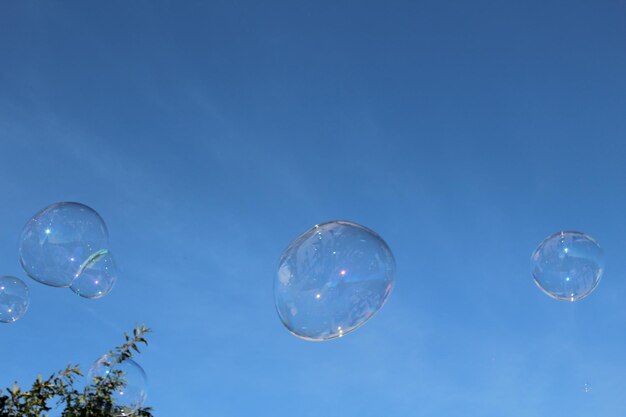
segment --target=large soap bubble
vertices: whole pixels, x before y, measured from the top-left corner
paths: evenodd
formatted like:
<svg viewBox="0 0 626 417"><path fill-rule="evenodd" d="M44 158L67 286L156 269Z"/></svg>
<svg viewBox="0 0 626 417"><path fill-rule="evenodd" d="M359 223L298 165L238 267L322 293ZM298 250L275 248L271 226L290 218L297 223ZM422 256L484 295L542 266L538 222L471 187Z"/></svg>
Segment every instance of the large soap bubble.
<svg viewBox="0 0 626 417"><path fill-rule="evenodd" d="M534 280L541 290L551 297L557 300L574 302L586 297L595 289L601 279L604 267L603 251L594 239L587 235L576 231L562 231L554 234L546 238L535 250L531 257L531 269Z"/></svg>
<svg viewBox="0 0 626 417"><path fill-rule="evenodd" d="M81 267L77 277L71 284L71 290L80 296L91 299L97 299L105 296L111 291L117 280L117 268L113 257L109 250L104 249L92 255Z"/></svg>
<svg viewBox="0 0 626 417"><path fill-rule="evenodd" d="M27 311L29 304L29 290L24 282L17 278L9 276L0 277L0 322L5 323L12 323L20 319Z"/></svg>
<svg viewBox="0 0 626 417"><path fill-rule="evenodd" d="M393 288L395 276L395 261L391 251L383 239L370 229L354 223L342 221L334 221L315 226L293 241L280 258L277 277L274 282L274 292L277 311L286 328L300 338L318 341L340 337L356 329L372 317L385 303Z"/></svg>
<svg viewBox="0 0 626 417"><path fill-rule="evenodd" d="M99 406L108 414L115 416L131 416L142 407L147 397L148 382L145 372L141 366L131 359L119 360L117 356L108 354L103 356L93 364L88 373L89 380L96 388L94 395ZM98 395L104 390L109 390L110 395Z"/></svg>
<svg viewBox="0 0 626 417"><path fill-rule="evenodd" d="M35 280L54 287L69 287L77 276L81 268L89 258L100 250L108 248L108 233L106 225L98 213L89 207L79 203L64 202L54 204L44 209L31 218L25 226L21 234L19 251L21 265L29 276Z"/></svg>

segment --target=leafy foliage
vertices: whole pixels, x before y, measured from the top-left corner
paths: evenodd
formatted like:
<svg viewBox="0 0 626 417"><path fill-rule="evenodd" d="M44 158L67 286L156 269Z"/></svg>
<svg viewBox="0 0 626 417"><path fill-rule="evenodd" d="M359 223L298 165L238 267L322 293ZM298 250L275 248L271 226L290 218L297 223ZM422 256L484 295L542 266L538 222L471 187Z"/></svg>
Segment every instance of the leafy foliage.
<svg viewBox="0 0 626 417"><path fill-rule="evenodd" d="M105 377L96 377L82 389L75 388L79 377L84 376L78 366L69 366L45 379L40 375L29 390L23 390L16 384L0 393L0 417L46 417L53 408L62 407L61 417L111 417L111 412L114 408L112 394L119 388L125 385L123 373L115 370ZM146 335L151 330L143 325L135 328L132 335L124 334L125 343L109 352L107 356L113 363L120 363L133 357L133 353L140 353L138 345L142 343L147 345ZM133 414L134 417L152 417L151 409L148 407L140 409Z"/></svg>

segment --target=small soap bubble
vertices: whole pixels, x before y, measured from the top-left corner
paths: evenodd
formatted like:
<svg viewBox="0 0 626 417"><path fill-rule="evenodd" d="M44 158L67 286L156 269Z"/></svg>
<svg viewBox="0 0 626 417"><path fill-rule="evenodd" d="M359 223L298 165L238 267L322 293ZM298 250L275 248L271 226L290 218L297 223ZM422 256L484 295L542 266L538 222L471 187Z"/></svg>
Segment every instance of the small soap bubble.
<svg viewBox="0 0 626 417"><path fill-rule="evenodd" d="M105 249L95 253L82 265L76 278L72 283L71 290L81 297L92 299L98 299L104 297L111 291L117 280L117 268L113 256L109 251Z"/></svg>
<svg viewBox="0 0 626 417"><path fill-rule="evenodd" d="M112 403L109 401L103 401L100 405L105 413L114 416L124 417L131 416L142 407L147 397L148 382L146 373L141 366L131 359L127 359L120 361L117 356L107 354L98 359L91 367L88 373L88 380L97 387L104 387L108 385L114 387L111 395Z"/></svg>
<svg viewBox="0 0 626 417"><path fill-rule="evenodd" d="M541 290L554 299L561 301L577 301L589 295L596 287L600 281L604 267L603 251L594 239L583 233L572 231L562 231L549 236L536 248L531 257L531 269L534 280Z"/></svg>
<svg viewBox="0 0 626 417"><path fill-rule="evenodd" d="M343 221L334 221L315 226L293 241L283 253L279 263L278 273L274 281L274 292L277 311L285 327L296 336L308 340L320 341L342 337L367 322L386 302L394 286L395 274L395 262L392 252L382 238L370 229L354 223Z"/></svg>
<svg viewBox="0 0 626 417"><path fill-rule="evenodd" d="M583 387L583 392L588 393L592 391L592 388L590 384L586 383L585 383Z"/></svg>
<svg viewBox="0 0 626 417"><path fill-rule="evenodd" d="M12 323L18 320L26 313L30 301L29 290L26 284L18 278L8 276L0 277L0 322L5 323Z"/></svg>
<svg viewBox="0 0 626 417"><path fill-rule="evenodd" d="M96 211L80 203L63 202L54 204L42 210L32 217L24 227L21 234L19 252L21 265L28 275L35 280L44 284L55 287L69 287L78 274L81 268L90 257L99 251L108 248L108 232L104 221Z"/></svg>

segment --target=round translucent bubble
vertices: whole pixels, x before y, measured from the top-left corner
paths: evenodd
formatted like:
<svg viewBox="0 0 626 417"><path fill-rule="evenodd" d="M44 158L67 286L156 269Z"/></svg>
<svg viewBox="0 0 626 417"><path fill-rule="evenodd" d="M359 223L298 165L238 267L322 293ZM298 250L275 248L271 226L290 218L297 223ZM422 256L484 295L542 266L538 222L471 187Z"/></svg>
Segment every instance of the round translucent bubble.
<svg viewBox="0 0 626 417"><path fill-rule="evenodd" d="M71 290L81 297L92 299L96 299L104 297L111 291L117 280L117 268L113 256L107 249L94 253L81 267L77 277L72 283Z"/></svg>
<svg viewBox="0 0 626 417"><path fill-rule="evenodd" d="M274 294L277 311L285 327L298 337L308 340L321 341L343 336L364 324L384 305L392 290L395 278L395 261L391 251L383 239L370 229L354 223L342 221L334 221L315 226L293 241L282 255L274 285Z"/></svg>
<svg viewBox="0 0 626 417"><path fill-rule="evenodd" d="M108 247L108 233L106 225L98 213L89 207L79 203L64 202L54 204L44 209L31 218L25 226L21 234L19 252L21 265L30 277L44 284L56 287L69 287L77 276L81 268L89 258L97 252Z"/></svg>
<svg viewBox="0 0 626 417"><path fill-rule="evenodd" d="M531 269L534 280L541 290L551 297L557 300L574 302L586 297L594 290L600 281L604 267L603 251L593 238L583 233L572 231L562 231L554 234L546 238L535 250L531 257Z"/></svg>
<svg viewBox="0 0 626 417"><path fill-rule="evenodd" d="M21 280L17 278L8 276L0 277L0 322L5 323L12 323L20 319L26 312L28 308L30 299L29 290L25 283Z"/></svg>
<svg viewBox="0 0 626 417"><path fill-rule="evenodd" d="M88 375L89 381L97 387L100 386L112 385L114 388L111 396L112 402L102 402L100 405L105 413L115 416L131 416L142 407L147 397L148 382L145 372L141 366L131 359L126 359L120 362L118 361L116 356L107 355L103 356L94 363L90 369Z"/></svg>

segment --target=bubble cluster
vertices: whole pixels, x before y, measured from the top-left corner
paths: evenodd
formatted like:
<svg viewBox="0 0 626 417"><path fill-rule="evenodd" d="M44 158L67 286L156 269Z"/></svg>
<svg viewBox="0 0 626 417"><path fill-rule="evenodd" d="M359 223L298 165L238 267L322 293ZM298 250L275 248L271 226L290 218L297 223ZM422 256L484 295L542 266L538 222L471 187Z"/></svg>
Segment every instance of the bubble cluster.
<svg viewBox="0 0 626 417"><path fill-rule="evenodd" d="M0 277L0 322L5 323L12 323L20 319L26 312L28 308L30 299L29 290L24 282L17 278L9 276Z"/></svg>
<svg viewBox="0 0 626 417"><path fill-rule="evenodd" d="M133 360L128 358L120 361L118 357L107 354L98 359L91 367L88 373L88 380L93 383L96 388L106 387L107 386L112 387L111 398L112 402L106 401L100 404L104 411L109 415L122 417L131 416L142 407L147 397L148 383L147 377L142 367Z"/></svg>
<svg viewBox="0 0 626 417"><path fill-rule="evenodd" d="M95 210L81 203L69 202L51 204L33 216L24 227L20 237L19 254L20 263L27 274L33 279L43 284L55 287L69 287L77 294L85 298L96 299L108 295L117 280L117 268L109 247L107 226L102 218Z"/></svg>
<svg viewBox="0 0 626 417"><path fill-rule="evenodd" d="M541 290L551 297L557 300L574 302L588 296L596 287L600 281L604 267L603 251L595 240L584 233L573 231L562 231L548 237L536 248L531 257L531 269L534 280Z"/></svg>
<svg viewBox="0 0 626 417"><path fill-rule="evenodd" d="M366 227L346 221L334 221L315 226L293 241L283 253L279 263L278 272L274 282L274 292L276 308L280 318L288 330L298 337L309 340L326 340L344 336L365 323L384 305L393 288L395 276L395 261L390 249L380 236Z"/></svg>

